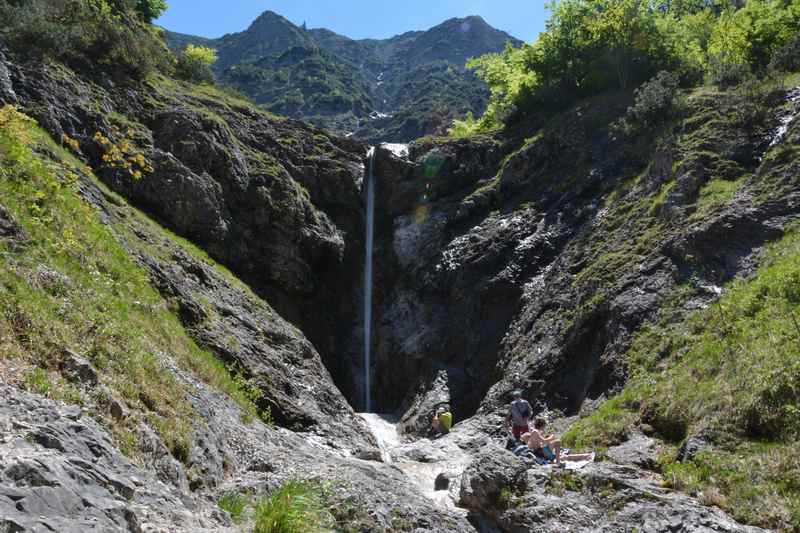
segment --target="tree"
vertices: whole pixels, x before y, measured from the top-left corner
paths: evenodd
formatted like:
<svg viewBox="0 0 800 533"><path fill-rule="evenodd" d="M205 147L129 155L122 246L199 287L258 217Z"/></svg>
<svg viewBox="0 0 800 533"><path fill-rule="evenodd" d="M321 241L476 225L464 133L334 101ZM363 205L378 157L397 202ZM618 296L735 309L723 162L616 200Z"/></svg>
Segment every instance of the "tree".
<svg viewBox="0 0 800 533"><path fill-rule="evenodd" d="M593 38L612 66L616 75L618 88L627 89L634 75L639 80L645 79L652 74L654 64L665 55L656 22L656 11L644 0L601 0L593 2L595 14L586 23ZM638 73L632 72L637 68L643 72Z"/></svg>
<svg viewBox="0 0 800 533"><path fill-rule="evenodd" d="M471 60L467 63L467 67L475 71L476 75L486 82L491 92L491 98L486 111L479 121L471 121L471 127L483 131L499 127L513 110L517 99L522 91L535 86L535 75L524 66L525 56L529 47L526 45L518 49L513 47L509 43L504 51L499 53L491 53ZM462 124L461 132L466 126Z"/></svg>
<svg viewBox="0 0 800 533"><path fill-rule="evenodd" d="M179 57L176 69L176 73L180 78L197 83L213 83L214 77L211 67L217 60L217 51L212 48L189 44L184 51Z"/></svg>
<svg viewBox="0 0 800 533"><path fill-rule="evenodd" d="M168 7L165 0L136 0L136 11L143 21L150 23L154 20L158 19L161 15Z"/></svg>

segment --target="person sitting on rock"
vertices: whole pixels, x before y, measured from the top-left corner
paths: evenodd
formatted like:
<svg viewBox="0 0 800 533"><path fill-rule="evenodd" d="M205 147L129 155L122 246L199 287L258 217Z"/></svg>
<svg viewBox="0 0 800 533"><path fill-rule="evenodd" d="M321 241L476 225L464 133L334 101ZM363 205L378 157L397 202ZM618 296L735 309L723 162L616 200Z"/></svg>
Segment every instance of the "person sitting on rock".
<svg viewBox="0 0 800 533"><path fill-rule="evenodd" d="M437 436L449 433L452 426L453 418L452 414L449 409L449 406L441 406L434 415L432 421L432 426L435 436Z"/></svg>
<svg viewBox="0 0 800 533"><path fill-rule="evenodd" d="M552 434L544 434L546 423L545 418L537 418L534 423L534 429L528 433L522 435L522 440L534 453L538 457L545 459L550 462L555 462L556 466L561 466L563 461L576 461L593 460L594 453L562 455L562 443Z"/></svg>
<svg viewBox="0 0 800 533"><path fill-rule="evenodd" d="M532 408L528 401L522 398L522 390L514 390L512 393L513 400L510 405L509 410L509 415L507 419L507 425L515 439L519 440L521 435L530 431L530 418L532 415Z"/></svg>

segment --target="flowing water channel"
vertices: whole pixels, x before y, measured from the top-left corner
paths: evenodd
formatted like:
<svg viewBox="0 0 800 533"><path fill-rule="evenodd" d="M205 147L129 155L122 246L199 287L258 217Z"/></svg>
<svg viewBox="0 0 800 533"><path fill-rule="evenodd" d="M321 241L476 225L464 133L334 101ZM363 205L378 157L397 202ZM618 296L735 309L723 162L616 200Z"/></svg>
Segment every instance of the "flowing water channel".
<svg viewBox="0 0 800 533"><path fill-rule="evenodd" d="M383 462L392 465L404 473L409 480L419 488L421 494L453 512L466 515L467 511L456 506L461 474L469 462L469 457L452 441L446 438L432 441L425 439L415 442L404 443L397 431L398 416L369 413L358 414L367 424L377 440ZM451 479L450 487L446 490L435 490L436 477L443 473L447 474ZM427 456L423 461L412 459L421 455ZM420 454L420 448L425 452Z"/></svg>

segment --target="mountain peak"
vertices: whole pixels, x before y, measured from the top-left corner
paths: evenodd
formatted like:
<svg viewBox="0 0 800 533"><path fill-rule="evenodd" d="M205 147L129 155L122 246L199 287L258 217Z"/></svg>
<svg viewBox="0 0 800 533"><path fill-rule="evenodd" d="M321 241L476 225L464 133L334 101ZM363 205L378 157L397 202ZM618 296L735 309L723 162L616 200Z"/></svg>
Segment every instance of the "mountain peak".
<svg viewBox="0 0 800 533"><path fill-rule="evenodd" d="M519 41L503 31L492 26L482 17L478 15L472 15L464 17L449 19L430 29L427 33L435 33L446 32L456 34L471 35L476 33L486 35L491 35L510 40L517 44Z"/></svg>
<svg viewBox="0 0 800 533"><path fill-rule="evenodd" d="M289 20L274 11L266 10L253 21L247 31L249 31L265 27L272 27L276 25L295 26Z"/></svg>

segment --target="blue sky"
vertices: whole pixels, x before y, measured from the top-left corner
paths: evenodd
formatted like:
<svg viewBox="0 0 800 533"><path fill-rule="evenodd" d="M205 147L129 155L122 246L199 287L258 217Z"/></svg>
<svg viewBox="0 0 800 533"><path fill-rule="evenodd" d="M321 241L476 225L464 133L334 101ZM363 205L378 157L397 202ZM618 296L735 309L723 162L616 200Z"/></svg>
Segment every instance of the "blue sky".
<svg viewBox="0 0 800 533"><path fill-rule="evenodd" d="M480 15L491 25L526 41L532 41L544 27L547 14L542 0L294 0L166 0L171 8L156 22L172 31L210 37L218 37L224 34L243 30L264 10L273 10L299 25L305 21L309 28L324 27L352 38L386 38L406 31L427 29L449 18L470 15Z"/></svg>

